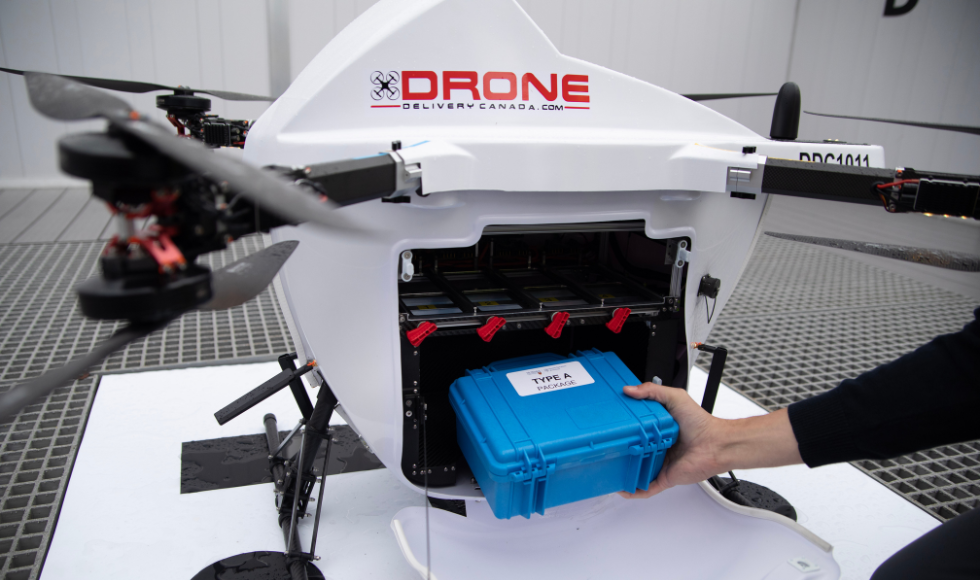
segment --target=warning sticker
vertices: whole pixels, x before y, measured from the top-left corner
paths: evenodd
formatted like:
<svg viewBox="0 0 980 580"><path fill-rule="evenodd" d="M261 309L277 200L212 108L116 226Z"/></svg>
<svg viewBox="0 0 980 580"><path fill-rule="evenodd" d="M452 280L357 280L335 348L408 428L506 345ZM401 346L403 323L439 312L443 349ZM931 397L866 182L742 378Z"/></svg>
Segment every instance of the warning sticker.
<svg viewBox="0 0 980 580"><path fill-rule="evenodd" d="M594 383L595 381L579 362L572 361L546 366L507 373L507 378L520 396L526 396L540 394Z"/></svg>

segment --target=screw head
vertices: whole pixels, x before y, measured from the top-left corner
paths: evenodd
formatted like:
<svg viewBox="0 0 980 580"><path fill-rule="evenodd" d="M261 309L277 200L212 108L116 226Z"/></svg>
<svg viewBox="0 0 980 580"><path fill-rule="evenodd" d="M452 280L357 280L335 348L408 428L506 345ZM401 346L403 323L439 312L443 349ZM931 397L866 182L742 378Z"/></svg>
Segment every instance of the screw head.
<svg viewBox="0 0 980 580"><path fill-rule="evenodd" d="M412 412L410 409L408 412L407 410L405 414L407 418L412 416Z"/></svg>

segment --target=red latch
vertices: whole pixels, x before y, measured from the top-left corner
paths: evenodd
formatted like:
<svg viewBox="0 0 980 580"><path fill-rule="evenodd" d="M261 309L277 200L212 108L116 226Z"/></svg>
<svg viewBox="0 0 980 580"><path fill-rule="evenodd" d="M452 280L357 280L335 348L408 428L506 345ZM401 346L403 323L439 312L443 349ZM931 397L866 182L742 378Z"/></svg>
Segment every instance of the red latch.
<svg viewBox="0 0 980 580"><path fill-rule="evenodd" d="M437 325L428 321L420 323L416 329L406 332L406 335L410 343L413 347L417 347L422 343L425 338L437 330Z"/></svg>
<svg viewBox="0 0 980 580"><path fill-rule="evenodd" d="M612 319L606 323L606 326L613 332L617 334L621 332L622 328L631 312L631 308L617 308L613 314Z"/></svg>
<svg viewBox="0 0 980 580"><path fill-rule="evenodd" d="M490 342L497 331L501 329L505 325L506 321L504 318L494 316L489 318L485 325L477 330L478 335L486 342Z"/></svg>
<svg viewBox="0 0 980 580"><path fill-rule="evenodd" d="M569 314L566 312L557 312L552 315L552 322L543 330L550 336L555 339L559 338L562 332L563 328L566 324L569 318Z"/></svg>

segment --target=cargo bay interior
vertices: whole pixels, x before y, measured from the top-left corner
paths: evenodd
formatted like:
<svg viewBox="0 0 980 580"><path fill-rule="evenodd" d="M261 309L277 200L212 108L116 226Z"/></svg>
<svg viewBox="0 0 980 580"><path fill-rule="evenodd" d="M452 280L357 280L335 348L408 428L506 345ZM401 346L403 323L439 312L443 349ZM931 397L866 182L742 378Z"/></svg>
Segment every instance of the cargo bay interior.
<svg viewBox="0 0 980 580"><path fill-rule="evenodd" d="M460 483L467 468L455 443L456 420L445 393L461 374L502 359L546 352L565 355L594 348L617 353L636 378L688 385L697 399L711 360L702 353L690 378L676 346L686 344L677 289L698 282L672 270L670 256L684 239L651 240L643 234L643 223L609 222L574 228L530 229L490 226L472 247L413 250L407 260L416 274L399 283L398 322L407 332L430 320L440 328L416 348L403 333L403 402L427 409L427 441L421 441L416 417L404 417L401 472L411 481L437 490ZM773 90L789 79L801 84L805 110L980 126L975 103L980 94L980 49L974 34L980 13L972 3L919 4L899 14L883 17L883 9L898 2L713 2L656 5L636 2L596 4L557 0L520 0L520 4L562 52L682 93ZM279 371L278 356L294 351L291 315L281 292L271 286L252 301L221 313L194 312L109 357L97 368L0 426L0 578L114 577L103 565L86 560L84 571L74 568L86 528L69 496L93 469L80 463L88 446L115 440L107 424L129 425L126 418L105 413L131 403L168 397L168 388L185 402L158 402L159 413L179 415L200 395L179 382L205 383L224 396L205 415ZM708 339L729 352L715 414L732 418L777 410L914 349L939 334L956 331L970 320L980 294L978 275L759 236L739 281ZM118 6L78 2L5 3L0 8L0 67L209 87L277 96L318 51L373 1L254 0L237 5L210 0ZM54 142L65 134L98 127L47 121L31 108L22 78L0 74L0 389L7 390L85 352L122 325L81 317L71 288L98 272L98 256L116 230L110 214L83 183L59 172ZM771 487L795 506L800 522L834 545L843 578L867 578L881 561L925 532L980 505L980 441L967 441L887 460L865 460L831 468L746 470L735 475ZM973 220L923 215L889 215L877 208L780 197L771 203L760 229L980 254L980 229ZM800 138L882 144L889 164L976 175L980 137L802 116ZM391 511L375 526L365 505L341 500L395 484L356 478L379 476L386 470L339 418L333 448L347 454L330 461L323 510L357 533L387 535ZM175 489L228 489L196 476L188 444L211 436L187 434L161 471ZM704 103L763 135L769 135L772 97ZM267 235L250 235L201 260L216 269L273 244ZM375 555L393 577L413 577L390 536ZM268 104L213 100L213 111L229 117L257 118ZM468 348L493 316L507 319L489 349ZM370 568L368 554L330 573L355 578ZM237 432L214 431L213 441L259 434L255 420ZM911 80L906 91L882 91L896 69ZM152 95L124 95L139 111L156 113ZM228 455L244 466L267 451L245 447ZM606 326L623 307L634 313L616 334ZM140 508L146 521L167 521L159 509ZM390 496L423 505L422 498L401 491ZM433 473L423 479L417 467L424 455ZM663 34L649 35L648 28L671 21ZM480 327L457 315L475 311ZM556 305L570 317L555 326ZM452 502L433 500L438 508L456 510ZM336 553L324 547L324 570ZM678 48L688 38L698 38L693 49ZM126 459L106 457L109 467Z"/></svg>
<svg viewBox="0 0 980 580"><path fill-rule="evenodd" d="M621 222L605 224L544 225L536 229L489 226L478 243L468 248L411 251L412 271L420 273L399 284L400 322L407 328L402 344L403 387L407 407L427 406L428 448L423 450L417 415L405 417L402 467L407 478L420 484L425 482L419 466L427 452L431 486L455 485L460 456L456 443L456 417L449 405L448 391L453 382L471 369L478 369L500 360L545 353L566 355L595 348L616 353L637 377L645 381L661 376L667 385L686 381L687 366L684 331L679 315L686 270L674 267L678 247L687 247L688 239L652 241L644 235L642 223ZM413 345L412 335L422 322L438 323L432 337ZM486 330L507 335L485 345ZM506 322L497 330L486 322L501 319ZM475 318L462 313L483 314Z"/></svg>

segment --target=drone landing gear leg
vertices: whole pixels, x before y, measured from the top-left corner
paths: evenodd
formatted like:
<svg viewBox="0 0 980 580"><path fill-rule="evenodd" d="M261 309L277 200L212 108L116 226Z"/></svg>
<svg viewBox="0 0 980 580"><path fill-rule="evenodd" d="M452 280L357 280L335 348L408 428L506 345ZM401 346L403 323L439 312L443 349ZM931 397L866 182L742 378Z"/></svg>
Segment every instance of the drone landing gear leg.
<svg viewBox="0 0 980 580"><path fill-rule="evenodd" d="M301 420L297 428L302 427L299 450L285 461L278 453L281 448L289 446L279 440L278 427L274 415L265 415L265 426L276 493L276 501L279 512L278 522L282 530L286 547L286 555L292 580L308 580L308 563L314 559L315 544L322 504L323 488L325 480L321 479L320 502L317 506L310 552L303 552L298 533L298 519L305 516L310 496L316 477L313 466L319 448L326 437L327 443L326 455L320 477L325 478L330 447L329 422L338 401L326 383L320 389L317 401L308 417ZM307 411L298 396L297 401L303 411ZM287 438L291 437L298 431L294 429Z"/></svg>
<svg viewBox="0 0 980 580"><path fill-rule="evenodd" d="M333 411L338 401L325 381L319 391L316 404L312 404L300 377L315 366L314 360L297 369L293 361L297 354L291 353L278 357L282 372L215 413L216 420L223 425L289 385L302 415L298 424L281 440L276 419L272 414L265 415L264 424L269 453L270 469L273 477L279 526L282 530L286 548L285 552L253 552L227 558L209 566L194 576L193 580L217 580L232 569L235 578L247 579L281 578L287 570L292 580L324 580L323 574L311 563L316 559L315 547L323 497L323 480L321 483L310 550L304 553L298 534L298 521L308 515L306 511L317 476L313 466L320 447L326 438L327 446L320 477L326 476L330 450L331 436L328 430Z"/></svg>

